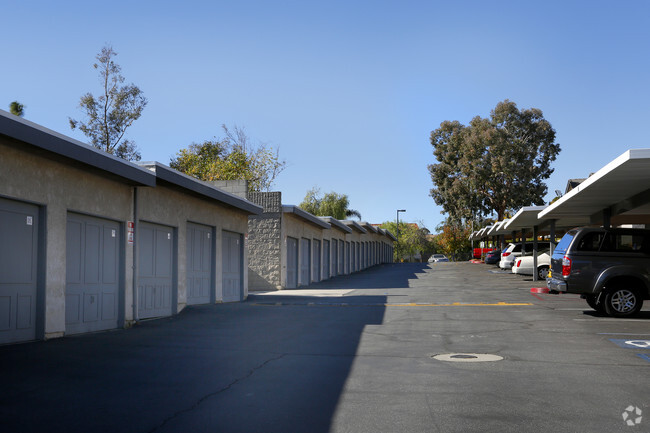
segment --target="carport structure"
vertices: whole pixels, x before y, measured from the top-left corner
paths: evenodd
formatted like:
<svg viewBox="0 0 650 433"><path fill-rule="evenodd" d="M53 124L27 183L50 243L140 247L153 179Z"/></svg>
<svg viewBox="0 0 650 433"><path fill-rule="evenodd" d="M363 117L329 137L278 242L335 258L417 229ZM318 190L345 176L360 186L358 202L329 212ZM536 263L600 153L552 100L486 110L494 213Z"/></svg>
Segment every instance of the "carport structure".
<svg viewBox="0 0 650 433"><path fill-rule="evenodd" d="M537 218L554 222L556 226L571 227L589 225L601 225L607 228L613 225L632 224L650 224L650 149L630 149L625 152L589 177L539 213Z"/></svg>
<svg viewBox="0 0 650 433"><path fill-rule="evenodd" d="M533 206L523 207L505 224L486 227L472 234L471 240L483 239L486 235L513 234L513 239L520 230L521 236L525 240L526 231L531 229L535 244L539 233L549 233L551 241L551 255L554 247L556 231L581 226L602 226L606 228L627 224L650 224L650 149L630 149L619 156L570 190L553 204L546 206ZM536 249L534 245L534 268L537 265ZM537 279L536 272L533 279Z"/></svg>

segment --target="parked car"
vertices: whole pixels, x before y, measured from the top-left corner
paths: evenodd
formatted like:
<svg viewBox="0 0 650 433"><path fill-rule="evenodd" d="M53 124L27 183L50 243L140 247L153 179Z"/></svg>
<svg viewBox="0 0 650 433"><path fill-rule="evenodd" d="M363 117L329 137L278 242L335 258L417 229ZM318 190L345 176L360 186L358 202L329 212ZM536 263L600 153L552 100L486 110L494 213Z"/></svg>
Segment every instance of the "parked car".
<svg viewBox="0 0 650 433"><path fill-rule="evenodd" d="M493 250L487 253L487 254L484 261L486 264L498 264L501 258L501 251L502 250L498 249L497 250Z"/></svg>
<svg viewBox="0 0 650 433"><path fill-rule="evenodd" d="M511 270L511 269L515 263L515 258L522 256L522 243L510 243L507 248L503 251L501 255L501 259L499 263L499 268L506 270ZM538 251L549 250L550 248L550 242L537 242L537 247ZM533 242L526 242L525 247L526 255L532 255L533 247Z"/></svg>
<svg viewBox="0 0 650 433"><path fill-rule="evenodd" d="M533 275L534 264L533 255L527 256L516 258L515 264L512 269L512 273L524 275ZM536 270L539 280L545 281L549 272L551 256L547 253L551 250L547 250L538 255L537 260L537 266Z"/></svg>
<svg viewBox="0 0 650 433"><path fill-rule="evenodd" d="M448 258L445 255L441 254L434 254L428 259L429 263L448 262L449 262Z"/></svg>
<svg viewBox="0 0 650 433"><path fill-rule="evenodd" d="M594 310L618 317L628 317L637 314L643 306L643 300L650 299L650 230L626 229L578 228L567 232L558 244L551 258L551 277L546 281L551 293L563 292L580 294Z"/></svg>

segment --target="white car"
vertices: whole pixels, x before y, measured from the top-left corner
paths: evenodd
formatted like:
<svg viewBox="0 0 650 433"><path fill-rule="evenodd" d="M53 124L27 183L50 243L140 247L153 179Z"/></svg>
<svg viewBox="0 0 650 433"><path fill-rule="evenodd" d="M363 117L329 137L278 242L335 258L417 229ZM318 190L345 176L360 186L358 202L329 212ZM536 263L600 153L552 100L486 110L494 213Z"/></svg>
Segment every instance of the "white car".
<svg viewBox="0 0 650 433"><path fill-rule="evenodd" d="M441 254L435 254L429 258L428 262L431 263L445 262L449 262L448 258L445 255Z"/></svg>
<svg viewBox="0 0 650 433"><path fill-rule="evenodd" d="M533 256L525 256L516 258L515 264L512 268L512 274L533 275ZM551 261L547 251L537 256L537 275L540 280L546 280L549 270Z"/></svg>
<svg viewBox="0 0 650 433"><path fill-rule="evenodd" d="M504 270L511 270L515 263L515 259L523 255L521 251L522 247L522 243L515 243L517 244L510 243L506 249L501 253L501 259L499 263L499 267ZM538 251L551 249L549 242L537 242ZM526 242L525 250L527 255L532 254L533 248L533 242Z"/></svg>

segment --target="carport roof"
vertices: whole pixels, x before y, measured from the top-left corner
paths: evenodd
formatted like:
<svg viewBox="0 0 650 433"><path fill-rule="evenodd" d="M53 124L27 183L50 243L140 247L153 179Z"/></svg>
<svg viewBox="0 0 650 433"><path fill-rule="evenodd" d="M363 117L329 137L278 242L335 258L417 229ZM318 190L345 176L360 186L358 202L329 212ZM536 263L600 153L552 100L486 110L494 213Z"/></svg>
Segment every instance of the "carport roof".
<svg viewBox="0 0 650 433"><path fill-rule="evenodd" d="M547 206L527 206L521 208L515 214L502 228L507 231L505 233L525 229L530 229L543 223L537 218L540 211L544 210Z"/></svg>
<svg viewBox="0 0 650 433"><path fill-rule="evenodd" d="M511 220L509 219L504 219L504 220L497 222L492 229L491 229L489 234L492 236L502 235L505 234L509 234L510 232L504 228L506 224Z"/></svg>
<svg viewBox="0 0 650 433"><path fill-rule="evenodd" d="M283 213L290 213L303 220L324 229L330 229L331 225L320 218L310 213L305 211L297 206L293 205L282 205L282 209Z"/></svg>
<svg viewBox="0 0 650 433"><path fill-rule="evenodd" d="M592 224L602 221L602 212L606 209L610 209L612 217L618 215L617 220L618 224L639 222L639 218L644 218L645 222L650 222L650 149L630 149L625 152L589 177L555 202L539 213L539 218L548 220L553 219L563 222L572 221L573 225Z"/></svg>
<svg viewBox="0 0 650 433"><path fill-rule="evenodd" d="M326 223L328 223L331 227L332 228L336 228L345 233L351 233L353 229L351 229L341 221L338 220L330 216L320 216L322 217L318 217L318 218Z"/></svg>
<svg viewBox="0 0 650 433"><path fill-rule="evenodd" d="M364 233L363 234L367 233L367 230L360 226L356 221L352 220L343 220L339 222L341 222L350 228L351 228L355 230L360 233Z"/></svg>
<svg viewBox="0 0 650 433"><path fill-rule="evenodd" d="M108 177L117 177L131 185L150 186L155 186L156 182L155 175L137 165L95 148L89 145L46 128L33 122L26 120L0 109L0 134L23 143L30 145L33 150L45 152L49 155L55 155L65 161L69 161L84 168L99 172Z"/></svg>
<svg viewBox="0 0 650 433"><path fill-rule="evenodd" d="M263 207L255 204L247 200L207 184L193 177L187 175L158 162L142 162L138 165L156 174L156 178L191 192L202 197L213 199L229 206L246 212L255 215L260 215L263 211Z"/></svg>
<svg viewBox="0 0 650 433"><path fill-rule="evenodd" d="M479 230L479 231L477 235L480 238L484 237L489 230L493 227L493 225L489 225Z"/></svg>

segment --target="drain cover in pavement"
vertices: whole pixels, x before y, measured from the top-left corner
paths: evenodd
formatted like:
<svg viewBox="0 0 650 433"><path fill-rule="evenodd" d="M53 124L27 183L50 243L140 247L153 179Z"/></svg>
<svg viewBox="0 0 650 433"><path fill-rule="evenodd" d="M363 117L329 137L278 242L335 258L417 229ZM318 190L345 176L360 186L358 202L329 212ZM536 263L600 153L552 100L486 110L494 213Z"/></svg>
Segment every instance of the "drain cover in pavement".
<svg viewBox="0 0 650 433"><path fill-rule="evenodd" d="M444 354L434 355L433 358L440 361L453 362L490 362L499 361L503 359L503 357L497 355L487 354L461 353L453 353L451 354Z"/></svg>

